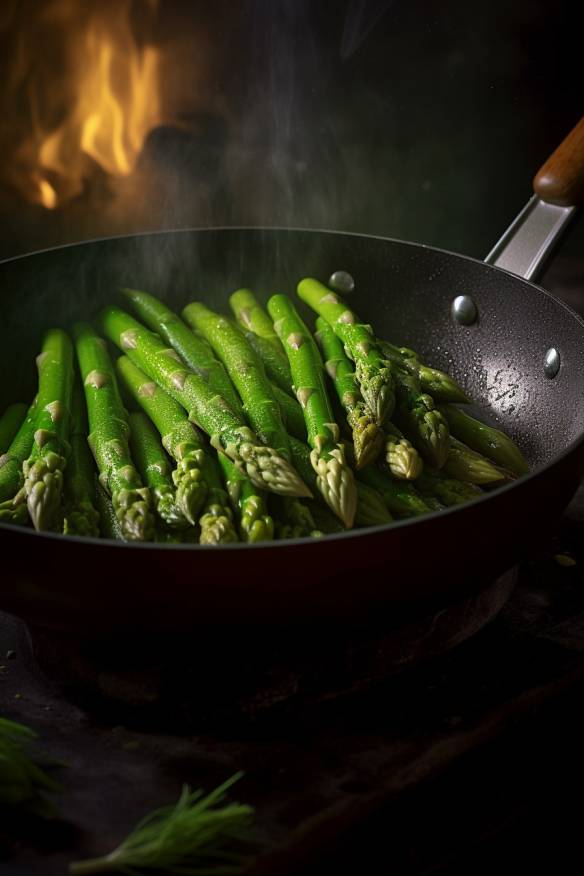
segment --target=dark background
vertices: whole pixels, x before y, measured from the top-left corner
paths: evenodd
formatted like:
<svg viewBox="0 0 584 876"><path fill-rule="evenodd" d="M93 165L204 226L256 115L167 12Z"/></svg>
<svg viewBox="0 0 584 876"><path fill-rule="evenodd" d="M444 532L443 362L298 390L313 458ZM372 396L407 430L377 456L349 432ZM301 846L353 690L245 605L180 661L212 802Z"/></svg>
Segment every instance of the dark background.
<svg viewBox="0 0 584 876"><path fill-rule="evenodd" d="M111 187L113 194L91 188L75 202L53 212L25 203L6 181L0 191L0 255L7 256L62 242L141 229L232 224L257 224L334 228L414 240L483 257L530 195L531 179L545 158L578 119L584 107L579 37L574 3L521 0L469 3L464 0L263 0L184 2L161 0L157 21L148 38L160 46L165 58L162 88L181 129L170 123L150 133L133 179ZM1 28L2 70L14 62L16 28L30 27L30 10L24 9ZM10 163L7 132L13 122L5 111L0 127L0 160L5 169ZM562 254L578 255L583 233ZM41 31L34 45L41 58L46 51Z"/></svg>

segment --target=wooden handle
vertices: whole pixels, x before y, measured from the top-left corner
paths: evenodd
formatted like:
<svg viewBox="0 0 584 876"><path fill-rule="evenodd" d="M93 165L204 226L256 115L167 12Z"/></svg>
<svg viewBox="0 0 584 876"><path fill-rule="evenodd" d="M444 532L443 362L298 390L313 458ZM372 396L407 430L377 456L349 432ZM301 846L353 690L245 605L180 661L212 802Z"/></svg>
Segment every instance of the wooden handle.
<svg viewBox="0 0 584 876"><path fill-rule="evenodd" d="M584 205L584 116L543 165L534 178L533 185L534 192L544 201L561 206L579 206Z"/></svg>

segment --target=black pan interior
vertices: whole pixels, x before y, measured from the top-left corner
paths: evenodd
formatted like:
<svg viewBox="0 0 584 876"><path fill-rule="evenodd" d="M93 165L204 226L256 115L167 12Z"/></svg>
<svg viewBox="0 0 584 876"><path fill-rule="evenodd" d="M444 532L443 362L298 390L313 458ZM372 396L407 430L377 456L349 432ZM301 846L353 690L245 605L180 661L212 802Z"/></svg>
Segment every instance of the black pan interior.
<svg viewBox="0 0 584 876"><path fill-rule="evenodd" d="M154 292L178 310L191 299L202 299L214 308L227 310L227 298L236 287L250 286L264 299L277 290L293 294L298 279L311 274L325 282L333 270L348 270L357 283L350 304L385 337L415 348L433 364L451 371L485 412L517 440L535 466L546 462L578 438L583 431L584 365L584 324L572 311L537 287L476 261L418 245L384 239L328 232L295 230L221 229L215 230L165 232L91 242L43 252L0 264L0 408L11 401L31 399L36 379L34 359L44 331L49 326L69 327L74 320L92 318L104 304L115 300L119 286L132 286ZM479 308L477 324L464 328L453 321L450 310L454 297L470 293ZM544 355L550 346L558 347L563 365L553 381L544 376Z"/></svg>

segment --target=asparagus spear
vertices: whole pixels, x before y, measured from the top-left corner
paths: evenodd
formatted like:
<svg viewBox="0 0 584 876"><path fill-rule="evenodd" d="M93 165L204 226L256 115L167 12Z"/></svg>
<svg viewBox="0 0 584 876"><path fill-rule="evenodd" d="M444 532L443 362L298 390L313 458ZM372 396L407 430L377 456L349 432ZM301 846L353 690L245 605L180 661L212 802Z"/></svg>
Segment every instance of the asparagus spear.
<svg viewBox="0 0 584 876"><path fill-rule="evenodd" d="M305 441L307 436L306 425L302 408L296 399L291 397L288 393L283 392L278 386L272 383L272 389L288 433L301 441Z"/></svg>
<svg viewBox="0 0 584 876"><path fill-rule="evenodd" d="M104 538L108 538L114 540L125 540L120 523L114 509L109 495L96 478L95 501L99 516L100 530L100 535Z"/></svg>
<svg viewBox="0 0 584 876"><path fill-rule="evenodd" d="M15 505L13 500L9 499L3 502L0 502L0 522L5 523L10 523L16 525L26 525L30 520L27 507L25 503Z"/></svg>
<svg viewBox="0 0 584 876"><path fill-rule="evenodd" d="M231 295L229 301L237 321L243 328L268 341L276 353L287 363L287 357L270 317L261 306L252 291L244 288L238 290Z"/></svg>
<svg viewBox="0 0 584 876"><path fill-rule="evenodd" d="M274 522L268 511L264 493L256 487L247 476L243 474L225 454L218 454L218 460L223 473L224 482L234 510L239 520L240 535L243 541L251 543L273 539L274 531Z"/></svg>
<svg viewBox="0 0 584 876"><path fill-rule="evenodd" d="M477 420L453 405L444 405L439 408L446 418L453 435L459 440L475 451L482 454L499 466L517 476L527 473L529 469L528 464L516 444L504 433Z"/></svg>
<svg viewBox="0 0 584 876"><path fill-rule="evenodd" d="M65 498L65 511L63 532L66 534L99 537L99 514L95 506L95 466L88 443L88 431L85 399L80 383L76 380L74 384L72 402L72 416L70 440L71 450L65 474L64 490Z"/></svg>
<svg viewBox="0 0 584 876"><path fill-rule="evenodd" d="M484 494L478 486L451 478L445 477L442 472L425 469L416 482L416 486L423 496L436 497L445 507L465 503Z"/></svg>
<svg viewBox="0 0 584 876"><path fill-rule="evenodd" d="M288 359L270 318L260 305L255 296L249 289L241 289L230 295L230 304L238 323L245 332L246 338L263 361L268 377L281 389L285 392L290 392L292 380Z"/></svg>
<svg viewBox="0 0 584 876"><path fill-rule="evenodd" d="M0 455L5 454L27 415L28 406L23 403L15 403L8 406L0 418Z"/></svg>
<svg viewBox="0 0 584 876"><path fill-rule="evenodd" d="M291 392L292 380L289 364L279 340L280 353L276 351L268 339L259 336L250 331L246 331L242 328L242 333L249 344L261 360L264 366L266 374L272 383L283 392L287 393Z"/></svg>
<svg viewBox="0 0 584 876"><path fill-rule="evenodd" d="M63 508L62 503L63 475L70 449L68 443L71 415L71 402L73 382L73 348L68 335L60 329L51 329L45 334L41 352L37 359L39 382L34 428L34 440L30 454L23 464L24 484L15 499L15 505L25 501L35 529L61 531L63 524Z"/></svg>
<svg viewBox="0 0 584 876"><path fill-rule="evenodd" d="M357 488L358 496L357 509L355 519L357 526L366 527L386 524L392 522L393 518L387 506L378 490L357 480Z"/></svg>
<svg viewBox="0 0 584 876"><path fill-rule="evenodd" d="M24 481L22 470L23 461L30 455L34 440L36 405L36 399L29 408L25 418L7 451L0 456L0 502L12 501L22 486Z"/></svg>
<svg viewBox="0 0 584 876"><path fill-rule="evenodd" d="M90 432L88 441L100 473L100 481L111 497L114 510L125 539L143 541L152 539L154 535L154 520L151 510L151 493L143 484L132 459L129 448L129 425L127 415L120 397L111 361L104 342L87 323L79 323L74 328L77 354L85 392Z"/></svg>
<svg viewBox="0 0 584 876"><path fill-rule="evenodd" d="M306 443L290 435L289 438L292 455L295 466L299 472L304 482L308 484L314 492L318 495L317 480L317 474L311 463L311 449Z"/></svg>
<svg viewBox="0 0 584 876"><path fill-rule="evenodd" d="M370 409L366 404L356 382L355 372L344 351L343 345L328 322L319 316L316 321L317 330L315 337L325 360L325 368L334 385L339 400L346 413L347 422L351 429L355 454L355 462L357 470L374 461L381 450L383 443L383 433Z"/></svg>
<svg viewBox="0 0 584 876"><path fill-rule="evenodd" d="M430 465L439 468L446 462L450 444L450 435L447 421L443 415L435 406L431 396L421 392L419 377L396 368L396 377L398 402L396 410L396 424L408 435L423 457Z"/></svg>
<svg viewBox="0 0 584 876"><path fill-rule="evenodd" d="M395 391L393 370L390 362L385 359L374 337L370 326L360 323L357 317L341 300L336 294L316 280L308 278L299 282L297 289L299 297L328 322L345 346L346 353L355 363L356 379L364 399L376 418L377 423L381 425L391 416L395 403Z"/></svg>
<svg viewBox="0 0 584 876"><path fill-rule="evenodd" d="M191 303L183 310L187 319L209 342L227 369L243 400L251 425L264 443L274 446L283 458L290 462L291 456L289 441L273 386L267 379L262 363L245 339L239 328L199 303ZM315 528L313 519L307 507L296 498L283 497L279 504L280 516L285 524L290 525L295 535L309 535Z"/></svg>
<svg viewBox="0 0 584 876"><path fill-rule="evenodd" d="M290 495L307 495L308 491L290 464L271 447L262 445L254 433L220 396L214 393L203 379L183 366L174 350L165 348L164 343L127 314L115 307L109 306L102 314L102 324L109 339L127 353L130 359L186 409L190 420L198 425L210 436L212 445L217 450L225 453L243 468L256 485L274 492Z"/></svg>
<svg viewBox="0 0 584 876"><path fill-rule="evenodd" d="M316 502L312 502L311 511L318 531L323 534L331 534L344 532L345 528L339 519L326 505Z"/></svg>
<svg viewBox="0 0 584 876"><path fill-rule="evenodd" d="M317 475L317 487L327 503L348 528L352 527L355 514L357 495L353 474L346 462L344 448L340 441L340 429L334 418L332 407L326 391L323 365L317 346L306 325L302 322L291 301L285 295L275 295L268 301L268 310L274 321L274 327L286 350L292 373L297 397L303 409L307 430L308 442L312 448L311 463Z"/></svg>
<svg viewBox="0 0 584 876"><path fill-rule="evenodd" d="M150 490L157 515L163 523L172 528L185 528L190 524L177 502L175 489L172 478L168 459L161 444L159 435L154 429L149 419L142 412L134 412L129 414L130 430L130 444L132 455L143 481Z"/></svg>
<svg viewBox="0 0 584 876"><path fill-rule="evenodd" d="M484 456L472 450L455 438L451 438L451 444L447 460L441 471L446 475L451 478L468 483L480 485L492 484L514 478L496 466Z"/></svg>
<svg viewBox="0 0 584 876"><path fill-rule="evenodd" d="M290 453L288 439L278 404L271 385L266 376L262 363L239 330L223 317L213 312L201 303L193 302L185 307L183 313L191 325L197 329L210 344L226 368L243 401L249 422L256 433L266 445L275 447L281 456L289 461Z"/></svg>
<svg viewBox="0 0 584 876"><path fill-rule="evenodd" d="M384 451L385 461L391 473L395 478L403 480L413 480L420 475L423 468L423 462L421 456L411 443L393 423L389 422L385 426L386 439Z"/></svg>
<svg viewBox="0 0 584 876"><path fill-rule="evenodd" d="M212 391L223 398L237 415L244 419L244 414L241 401L223 365L215 356L211 347L204 339L193 332L173 311L152 295L132 289L124 289L123 292L142 321L154 332L158 333L163 340L175 350L190 369L204 380Z"/></svg>
<svg viewBox="0 0 584 876"><path fill-rule="evenodd" d="M378 340L379 345L386 358L400 367L404 368L414 374L419 378L423 392L430 394L437 403L468 403L468 398L464 391L452 377L443 371L428 366L420 361L418 354L408 348L398 347L386 341Z"/></svg>
<svg viewBox="0 0 584 876"><path fill-rule="evenodd" d="M411 443L397 428L392 422L386 422L384 427L385 435L384 457L392 475L400 479L411 480L418 476L424 464L418 452ZM327 370L332 377L333 370L337 377L333 380L340 396L344 387L338 376L343 373L350 374L352 379L353 371L342 344L326 321L320 317L316 320L323 348L330 361L326 363ZM358 442L353 432L353 441L356 459L358 459ZM357 389L354 384L352 391L349 383L346 390L349 394ZM367 460L356 465L357 469L367 464ZM383 434L380 429L378 433L383 441ZM375 455L375 451L371 456L371 462Z"/></svg>
<svg viewBox="0 0 584 876"><path fill-rule="evenodd" d="M205 454L204 445L195 427L189 420L181 405L153 382L126 356L121 356L116 363L117 373L124 388L137 404L143 409L155 426L161 437L163 447L178 464L172 474L172 479L176 488L176 503L186 520L195 525L206 498L207 488L202 471Z"/></svg>
<svg viewBox="0 0 584 876"><path fill-rule="evenodd" d="M233 523L233 514L229 504L229 498L222 485L220 471L217 461L210 453L206 453L203 464L203 475L208 488L206 503L199 521L200 527L200 544L219 544L237 542L238 538Z"/></svg>
<svg viewBox="0 0 584 876"><path fill-rule="evenodd" d="M401 518L421 515L430 511L430 507L411 483L397 480L385 474L371 464L359 472L359 480L369 486L373 487L381 495L389 511L397 517Z"/></svg>

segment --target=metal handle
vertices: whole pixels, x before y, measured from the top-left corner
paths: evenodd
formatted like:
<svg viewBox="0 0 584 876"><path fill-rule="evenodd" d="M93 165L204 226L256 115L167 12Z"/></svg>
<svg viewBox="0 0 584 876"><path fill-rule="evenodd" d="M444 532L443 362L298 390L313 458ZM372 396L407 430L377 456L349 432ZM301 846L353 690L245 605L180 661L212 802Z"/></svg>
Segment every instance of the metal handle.
<svg viewBox="0 0 584 876"><path fill-rule="evenodd" d="M534 195L509 227L486 257L485 262L503 268L530 281L537 277L577 211L577 207L584 202L584 117L570 133L545 163L534 179Z"/></svg>

